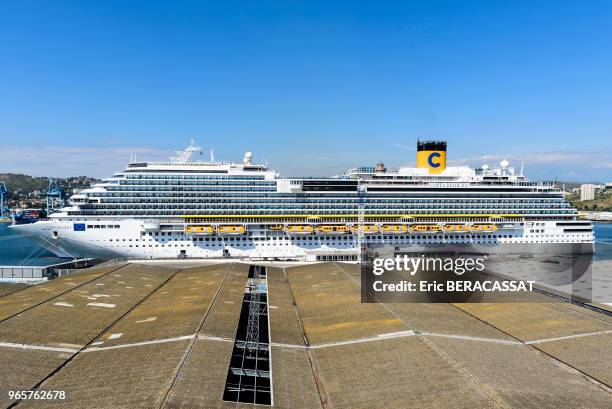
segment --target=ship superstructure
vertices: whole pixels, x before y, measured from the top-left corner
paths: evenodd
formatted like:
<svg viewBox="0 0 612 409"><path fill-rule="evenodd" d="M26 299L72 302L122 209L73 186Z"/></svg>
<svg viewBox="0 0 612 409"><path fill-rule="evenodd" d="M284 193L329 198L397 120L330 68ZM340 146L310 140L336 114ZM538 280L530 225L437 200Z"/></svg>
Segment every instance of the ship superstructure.
<svg viewBox="0 0 612 409"><path fill-rule="evenodd" d="M418 142L416 167L386 168L383 164L352 169L341 176L326 178L284 178L263 164L254 164L252 154L247 151L242 162L194 161L191 155L202 151L193 144L169 162L131 162L125 170L71 197L68 206L51 215L48 220L13 227L24 231L57 255L77 257L192 258L236 257L256 259L319 260L356 260L362 246L392 245L396 250L423 251L429 249L452 249L490 253L546 253L560 243L578 253L593 253L594 236L590 222L578 220L577 213L564 198L562 192L550 182L530 182L504 159L496 168L446 167L446 142Z"/></svg>

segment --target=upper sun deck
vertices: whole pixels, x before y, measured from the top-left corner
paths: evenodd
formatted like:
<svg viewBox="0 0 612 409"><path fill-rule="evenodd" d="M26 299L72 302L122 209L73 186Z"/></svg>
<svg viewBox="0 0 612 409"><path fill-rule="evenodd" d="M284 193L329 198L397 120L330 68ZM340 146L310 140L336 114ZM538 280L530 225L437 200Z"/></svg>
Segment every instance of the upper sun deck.
<svg viewBox="0 0 612 409"><path fill-rule="evenodd" d="M188 163L165 162L150 162L130 163L122 173L180 172L219 173L246 172L265 172L269 171L267 165L250 163L245 162L241 163L237 162L215 162L193 161Z"/></svg>
<svg viewBox="0 0 612 409"><path fill-rule="evenodd" d="M135 162L131 161L123 172L116 174L118 176L133 177L134 174L142 175L143 174L188 174L237 175L249 175L258 174L269 180L275 177L274 172L269 170L267 164L257 164L252 162L253 156L251 152L246 152L242 162L231 162L215 161L212 149L210 152L210 160L193 160L194 154L196 158L203 157L202 149L194 144L193 139L191 145L184 150L177 152L177 156L169 158L169 161L151 162Z"/></svg>
<svg viewBox="0 0 612 409"><path fill-rule="evenodd" d="M359 167L351 169L345 172L343 176L350 179L356 179L374 181L407 181L427 183L444 182L467 183L495 183L506 184L510 183L523 184L531 184L523 174L522 166L520 172L516 172L515 168L510 166L509 161L503 160L498 167L491 168L485 164L479 168L472 168L467 166L447 167L442 171L438 173L431 173L428 168L418 167L402 167L391 169L387 169L381 162L374 167Z"/></svg>

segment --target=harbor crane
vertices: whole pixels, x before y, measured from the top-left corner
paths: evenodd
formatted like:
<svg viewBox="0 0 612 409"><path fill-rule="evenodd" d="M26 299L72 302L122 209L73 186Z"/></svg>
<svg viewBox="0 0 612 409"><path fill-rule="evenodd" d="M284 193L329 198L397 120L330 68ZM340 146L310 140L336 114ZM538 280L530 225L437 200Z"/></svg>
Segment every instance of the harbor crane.
<svg viewBox="0 0 612 409"><path fill-rule="evenodd" d="M6 184L2 181L0 181L0 219L4 218L9 217L8 204L8 189L6 188Z"/></svg>
<svg viewBox="0 0 612 409"><path fill-rule="evenodd" d="M47 215L51 214L55 210L56 206L55 205L57 201L57 207L63 207L63 193L58 184L56 178L50 178L48 188L45 194L46 198L46 209Z"/></svg>

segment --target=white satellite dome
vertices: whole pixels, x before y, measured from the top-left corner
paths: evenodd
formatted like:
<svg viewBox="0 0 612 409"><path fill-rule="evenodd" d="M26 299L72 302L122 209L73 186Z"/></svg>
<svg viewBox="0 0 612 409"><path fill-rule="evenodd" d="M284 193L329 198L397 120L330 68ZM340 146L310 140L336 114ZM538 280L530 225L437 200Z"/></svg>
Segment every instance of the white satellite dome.
<svg viewBox="0 0 612 409"><path fill-rule="evenodd" d="M484 170L488 170L489 168L490 167L486 164L483 164L481 168Z"/></svg>
<svg viewBox="0 0 612 409"><path fill-rule="evenodd" d="M507 168L509 166L509 162L505 159L500 162L500 166L503 168Z"/></svg>
<svg viewBox="0 0 612 409"><path fill-rule="evenodd" d="M244 161L246 163L251 163L253 155L252 152L246 152L244 156L243 162Z"/></svg>

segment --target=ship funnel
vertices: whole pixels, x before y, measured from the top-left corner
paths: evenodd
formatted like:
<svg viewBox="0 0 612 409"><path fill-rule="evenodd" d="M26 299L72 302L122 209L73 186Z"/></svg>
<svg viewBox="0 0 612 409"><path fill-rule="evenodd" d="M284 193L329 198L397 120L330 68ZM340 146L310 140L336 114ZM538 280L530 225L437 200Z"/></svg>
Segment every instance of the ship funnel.
<svg viewBox="0 0 612 409"><path fill-rule="evenodd" d="M427 168L430 174L438 174L446 169L446 151L447 145L446 141L418 141L417 145L416 168Z"/></svg>

